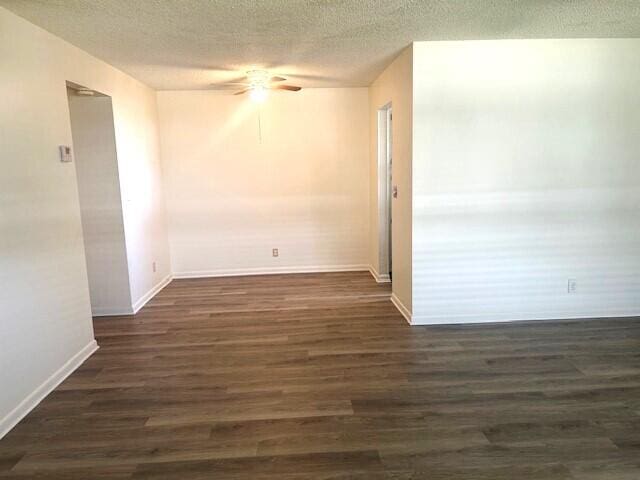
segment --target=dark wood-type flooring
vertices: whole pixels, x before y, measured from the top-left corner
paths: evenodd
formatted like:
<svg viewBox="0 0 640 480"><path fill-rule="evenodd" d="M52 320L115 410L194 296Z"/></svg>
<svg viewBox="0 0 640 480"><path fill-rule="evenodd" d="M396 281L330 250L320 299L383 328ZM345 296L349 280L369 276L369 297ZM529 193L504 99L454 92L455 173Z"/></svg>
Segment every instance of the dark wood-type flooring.
<svg viewBox="0 0 640 480"><path fill-rule="evenodd" d="M368 273L333 273L173 281L136 316L95 319L95 332L101 348L0 442L0 479L130 480L141 479L188 480L192 479L457 480L596 480L640 480L640 321L633 319L546 322L448 327L409 327L389 300L389 286L376 284Z"/></svg>

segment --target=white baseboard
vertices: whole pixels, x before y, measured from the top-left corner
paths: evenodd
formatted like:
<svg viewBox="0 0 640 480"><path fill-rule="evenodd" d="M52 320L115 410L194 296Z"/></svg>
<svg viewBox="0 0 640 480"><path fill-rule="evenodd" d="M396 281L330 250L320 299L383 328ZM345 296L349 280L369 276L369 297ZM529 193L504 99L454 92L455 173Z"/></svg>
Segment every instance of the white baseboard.
<svg viewBox="0 0 640 480"><path fill-rule="evenodd" d="M396 293L392 293L391 297L391 301L396 307L404 317L411 326L412 324L412 314L410 310L405 306L395 294Z"/></svg>
<svg viewBox="0 0 640 480"><path fill-rule="evenodd" d="M123 308L98 308L92 309L92 316L95 317L111 316L130 315L134 313L132 307L125 307Z"/></svg>
<svg viewBox="0 0 640 480"><path fill-rule="evenodd" d="M333 266L301 266L279 267L254 268L240 269L229 269L179 272L173 274L173 278L179 279L192 278L223 277L232 276L268 275L277 274L310 273L344 272L355 271L369 271L369 265L335 265Z"/></svg>
<svg viewBox="0 0 640 480"><path fill-rule="evenodd" d="M3 437L14 427L49 394L72 373L90 356L99 348L97 344L96 340L92 340L55 372L43 383L30 394L16 407L3 418L0 421L0 439Z"/></svg>
<svg viewBox="0 0 640 480"><path fill-rule="evenodd" d="M167 285L170 283L173 278L173 275L169 274L157 284L149 290L149 291L133 304L133 314L136 314L141 308L145 306L148 301L149 301L160 291Z"/></svg>
<svg viewBox="0 0 640 480"><path fill-rule="evenodd" d="M377 272L373 266L369 266L369 271L376 281L378 283L390 283L391 279L389 275L387 274L382 275Z"/></svg>
<svg viewBox="0 0 640 480"><path fill-rule="evenodd" d="M635 318L640 316L640 312L619 311L576 313L557 311L556 312L538 313L504 313L482 314L458 314L445 316L413 315L411 325L448 325L485 324L527 322L562 321L587 320L607 318Z"/></svg>

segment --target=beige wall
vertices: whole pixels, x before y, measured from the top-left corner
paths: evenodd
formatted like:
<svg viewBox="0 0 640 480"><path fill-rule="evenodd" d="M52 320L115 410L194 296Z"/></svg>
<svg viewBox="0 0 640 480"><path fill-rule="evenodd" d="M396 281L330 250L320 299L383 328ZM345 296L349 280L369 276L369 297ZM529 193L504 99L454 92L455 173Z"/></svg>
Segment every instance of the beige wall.
<svg viewBox="0 0 640 480"><path fill-rule="evenodd" d="M392 200L392 225L393 293L398 301L411 313L412 305L412 216L411 212L412 198L412 142L413 62L411 45L403 51L374 82L369 89L369 144L370 184L369 188L370 198L369 220L371 225L369 237L369 263L379 272L378 211L378 177L377 170L378 156L377 111L391 102L393 114L392 139L393 182L398 188L398 197Z"/></svg>
<svg viewBox="0 0 640 480"><path fill-rule="evenodd" d="M248 98L203 91L158 93L163 164L173 270L176 276L189 276L338 269L365 269L368 264L368 155L368 92L366 88L354 89L306 89L297 93L273 92L260 108ZM279 258L272 257L272 248L279 248Z"/></svg>
<svg viewBox="0 0 640 480"><path fill-rule="evenodd" d="M128 256L136 261L130 267L131 290L135 301L169 270L163 214L156 124L157 116L154 92L126 75L0 7L0 159L2 170L0 179L0 435L51 386L51 382L91 347L93 336L75 167L72 163L59 163L57 146L72 143L66 87L66 80L98 90L112 97ZM158 273L151 273L151 258L158 258Z"/></svg>
<svg viewBox="0 0 640 480"><path fill-rule="evenodd" d="M415 323L453 323L631 315L640 315L640 158L640 39L601 39L597 40L537 40L449 42L422 42L414 44L414 90L413 319ZM568 293L568 279L576 280L576 293Z"/></svg>

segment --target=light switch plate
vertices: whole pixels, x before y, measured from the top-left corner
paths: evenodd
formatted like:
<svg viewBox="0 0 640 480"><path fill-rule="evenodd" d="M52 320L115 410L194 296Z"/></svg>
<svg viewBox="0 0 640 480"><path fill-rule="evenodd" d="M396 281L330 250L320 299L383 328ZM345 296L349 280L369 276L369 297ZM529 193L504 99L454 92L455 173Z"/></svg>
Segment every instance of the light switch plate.
<svg viewBox="0 0 640 480"><path fill-rule="evenodd" d="M66 145L60 145L59 148L60 157L60 161L64 163L72 162L72 154L71 147Z"/></svg>

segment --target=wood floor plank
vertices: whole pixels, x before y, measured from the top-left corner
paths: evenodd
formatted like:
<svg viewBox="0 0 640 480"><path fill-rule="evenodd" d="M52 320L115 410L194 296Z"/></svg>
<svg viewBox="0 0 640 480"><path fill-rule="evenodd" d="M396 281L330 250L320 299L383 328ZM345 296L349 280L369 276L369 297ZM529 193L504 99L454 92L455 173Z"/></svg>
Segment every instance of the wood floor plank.
<svg viewBox="0 0 640 480"><path fill-rule="evenodd" d="M0 479L97 480L190 479L457 480L640 480L640 321L636 319L605 319L410 328L389 300L390 286L376 283L367 272L174 280L136 315L93 319L100 348L0 442Z"/></svg>

